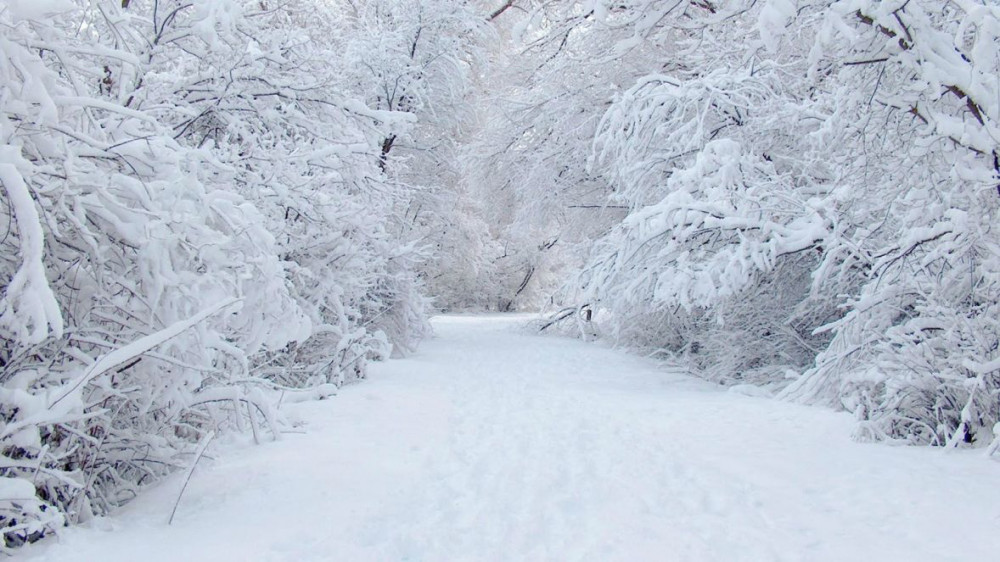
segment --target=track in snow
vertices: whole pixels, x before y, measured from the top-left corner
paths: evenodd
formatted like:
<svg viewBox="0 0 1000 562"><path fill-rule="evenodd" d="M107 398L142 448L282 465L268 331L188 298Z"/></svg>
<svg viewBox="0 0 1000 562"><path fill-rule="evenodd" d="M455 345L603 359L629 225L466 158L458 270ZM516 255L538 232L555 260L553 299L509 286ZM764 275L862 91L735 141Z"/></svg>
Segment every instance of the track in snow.
<svg viewBox="0 0 1000 562"><path fill-rule="evenodd" d="M683 375L667 373L647 361L596 345L561 338L532 336L517 329L525 317L450 317L435 319L438 336L413 357L376 366L369 381L345 389L333 400L295 406L308 431L277 442L234 451L232 444L195 472L172 527L165 524L181 481L172 478L112 517L27 550L26 559L58 561L449 561L827 561L995 561L1000 551L1000 465L976 452L949 452L855 444L848 439L853 421L844 414L733 394Z"/></svg>

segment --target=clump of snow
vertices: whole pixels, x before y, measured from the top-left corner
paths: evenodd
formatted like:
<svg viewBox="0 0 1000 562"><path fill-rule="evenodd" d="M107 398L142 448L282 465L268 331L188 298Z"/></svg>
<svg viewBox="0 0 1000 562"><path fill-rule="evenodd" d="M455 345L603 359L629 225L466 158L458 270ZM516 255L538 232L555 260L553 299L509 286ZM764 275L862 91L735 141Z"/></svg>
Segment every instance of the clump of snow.
<svg viewBox="0 0 1000 562"><path fill-rule="evenodd" d="M797 0L766 0L759 12L757 26L762 41L767 49L773 52L778 50L782 36L785 34L787 26L796 15L797 7Z"/></svg>

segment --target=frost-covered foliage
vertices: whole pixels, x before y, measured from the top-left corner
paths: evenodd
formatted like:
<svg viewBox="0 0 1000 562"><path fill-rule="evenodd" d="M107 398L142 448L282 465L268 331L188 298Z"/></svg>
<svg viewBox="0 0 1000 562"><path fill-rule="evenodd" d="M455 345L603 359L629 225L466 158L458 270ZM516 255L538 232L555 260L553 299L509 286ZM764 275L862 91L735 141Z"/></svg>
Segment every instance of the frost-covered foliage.
<svg viewBox="0 0 1000 562"><path fill-rule="evenodd" d="M580 45L590 45L589 56L629 75L629 82L608 107L584 107L581 122L596 115L588 181L606 184L607 207L622 207L629 215L596 239L589 262L571 288L579 304L593 307L619 342L687 360L707 377L727 384L748 381L766 385L788 398L828 404L852 410L860 421L858 437L940 445L987 444L1000 414L997 311L1000 253L995 222L1000 200L1000 103L1000 8L968 0L711 0L594 2L566 5L540 4L521 20L529 45L558 45L543 64L577 60ZM561 95L607 86L610 78L597 72ZM579 146L578 142L546 136L550 153ZM544 171L545 162L528 167Z"/></svg>
<svg viewBox="0 0 1000 562"><path fill-rule="evenodd" d="M622 218L623 211L607 201L608 183L588 169L587 160L603 107L615 90L632 80L631 65L608 59L603 37L580 32L586 20L575 3L503 3L494 21L502 47L491 54L490 80L481 86L476 139L466 147L464 172L484 205L484 218L501 249L493 263L493 301L499 310L536 309L555 303L569 273L583 264L592 240Z"/></svg>
<svg viewBox="0 0 1000 562"><path fill-rule="evenodd" d="M860 437L935 444L988 443L992 426L1000 417L1000 366L997 362L1000 337L996 303L1000 302L1000 251L995 224L1000 201L1000 82L1000 8L969 2L854 2L837 2L822 12L816 48L829 53L812 64L811 75L825 84L841 84L823 100L828 118L818 134L838 167L838 183L856 193L866 189L864 198L841 193L845 228L820 271L834 273L848 265L863 272L859 288L845 300L845 317L827 327L834 340L817 358L816 364L788 390L788 396L843 404L858 415ZM843 92L849 84L865 84L863 92Z"/></svg>
<svg viewBox="0 0 1000 562"><path fill-rule="evenodd" d="M0 523L5 537L0 549L37 539L62 525L103 513L135 496L139 487L186 463L196 443L212 430L231 428L279 433L273 405L301 389L310 396L328 395L333 387L364 376L366 361L413 346L426 329L416 268L423 254L397 235L393 215L408 193L382 173L382 138L412 126L413 116L372 108L344 93L348 88L328 61L339 56L324 40L334 24L320 16L322 3L133 0L124 2L16 2L0 8L0 228L0 341Z"/></svg>
<svg viewBox="0 0 1000 562"><path fill-rule="evenodd" d="M396 200L392 233L428 254L418 270L436 309L481 309L490 288L491 259L497 250L481 217L482 209L469 190L470 186L461 169L461 148L467 137L468 124L474 120L471 102L474 79L485 70L484 44L490 36L485 18L470 3L451 0L365 0L335 3L339 16L346 24L343 30L330 38L342 55L333 64L341 67L351 92L372 108L406 114L414 120L411 127L384 130L380 139L383 172L406 196Z"/></svg>
<svg viewBox="0 0 1000 562"><path fill-rule="evenodd" d="M614 324L620 340L685 355L710 378L728 381L770 382L771 378L783 379L785 370L808 365L823 339L810 334L831 312L831 306L811 297L808 271L818 264L815 248L825 237L825 220L818 212L806 213L794 201L791 183L776 170L772 162L744 152L741 145L730 138L707 142L688 169L675 169L666 181L667 195L659 202L636 209L615 231L600 242L594 259L585 271L585 302L597 302L613 310L655 315L651 322L628 319Z"/></svg>

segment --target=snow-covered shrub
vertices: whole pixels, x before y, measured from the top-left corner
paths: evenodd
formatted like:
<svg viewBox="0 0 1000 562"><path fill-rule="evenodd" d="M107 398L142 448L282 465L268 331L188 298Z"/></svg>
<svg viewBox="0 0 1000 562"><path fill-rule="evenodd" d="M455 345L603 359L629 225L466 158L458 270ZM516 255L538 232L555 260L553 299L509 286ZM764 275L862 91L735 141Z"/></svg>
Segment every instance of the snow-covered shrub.
<svg viewBox="0 0 1000 562"><path fill-rule="evenodd" d="M4 519L6 545L40 537L62 520L79 521L131 498L136 487L184 464L185 449L210 425L224 424L247 409L207 406L220 400L267 406L242 384L247 356L266 346L278 346L308 334L308 321L289 294L274 243L255 207L225 187L228 173L207 151L184 148L153 114L111 100L99 61L111 59L134 70L139 59L76 31L94 15L84 6L68 6L64 12L40 19L19 19L18 11L3 13L2 102L3 182L7 195L0 203L11 219L6 243L16 242L20 251L5 253L4 278L13 280L4 290L3 354L0 375L4 387L2 447L5 477L33 481L41 507L31 515L30 503L21 503L22 516ZM156 346L134 346L157 335Z"/></svg>
<svg viewBox="0 0 1000 562"><path fill-rule="evenodd" d="M595 136L590 172L612 189L607 205L623 207L629 215L614 228L596 234L590 261L571 290L578 302L598 309L621 344L671 352L715 380L787 385L781 396L847 408L859 417L859 437L944 445L987 444L998 417L996 294L998 242L994 224L1000 201L998 74L1000 70L1000 11L987 3L922 0L736 0L668 2L639 0L541 6L523 19L528 52L559 45L536 62L539 68L579 62L581 52L631 75L631 83L606 107L583 108L585 115L604 115ZM588 80L549 97L564 99L615 80L595 69ZM540 133L549 155L573 145L545 128ZM538 173L544 163L518 173Z"/></svg>
<svg viewBox="0 0 1000 562"><path fill-rule="evenodd" d="M739 143L729 139L711 140L697 153L689 168L674 169L666 182L664 199L631 213L619 228L598 246L590 266L584 271L582 301L614 311L611 328L620 342L685 357L708 378L722 382L783 382L785 370L805 368L826 338L812 336L831 309L812 297L810 271L819 261L817 253L829 236L830 222L823 213L798 201L789 178L779 173L771 161L744 152ZM616 154L614 161L630 167L630 158ZM608 124L609 129L622 130L617 124ZM632 311L641 315L638 322Z"/></svg>
<svg viewBox="0 0 1000 562"><path fill-rule="evenodd" d="M426 327L417 282L412 272L423 254L394 235L397 210L409 196L410 190L383 179L384 157L381 146L385 136L401 134L412 126L413 117L404 113L370 109L337 90L339 67L330 63L340 55L334 46L312 40L310 34L325 38L339 31L323 16L304 29L301 23L311 17L305 5L270 14L250 14L236 23L237 27L267 21L266 33L239 33L230 38L233 53L247 53L235 64L217 48L190 63L201 68L196 88L185 82L162 84L163 92L188 91L184 116L195 116L174 126L186 128L186 139L193 144L211 140L217 157L233 169L237 189L266 214L268 231L274 232L296 298L313 322L315 339L295 346L295 353L281 355L285 361L305 361L298 365L281 365L284 385L297 375L308 380L338 383L364 376L365 360L387 354L390 342L398 349L410 349ZM211 73L203 66L214 56L220 56ZM273 356L264 360L268 372L274 372ZM183 53L168 58L176 61Z"/></svg>
<svg viewBox="0 0 1000 562"><path fill-rule="evenodd" d="M860 420L858 436L865 439L900 439L908 442L940 445L987 444L1000 412L996 397L1000 387L995 367L1000 342L996 320L1000 255L995 222L1000 203L998 149L1000 109L996 77L1000 71L1000 9L971 3L902 2L833 2L820 29L814 73L829 75L829 83L844 84L825 102L832 110L823 126L828 146L857 146L853 154L841 149L842 176L853 192L864 189L874 200L855 205L849 221L858 226L842 244L863 257L864 284L846 300L846 316L829 327L835 339L817 358L816 366L790 388L787 396L836 404L852 409ZM852 84L864 84L867 94L845 89Z"/></svg>
<svg viewBox="0 0 1000 562"><path fill-rule="evenodd" d="M339 93L323 62L333 55L312 39L306 26L318 22L291 8L248 13L265 7L260 2L132 2L119 3L66 2L32 7L24 2L0 8L0 188L2 299L0 303L0 520L6 548L39 538L64 523L81 521L130 500L141 486L189 462L189 454L208 431L227 428L278 431L272 407L282 389L343 383L364 376L366 360L388 354L391 344L410 349L426 327L414 264L421 254L395 238L388 228L396 194L379 169L380 139L386 129L405 127L410 118L373 110Z"/></svg>

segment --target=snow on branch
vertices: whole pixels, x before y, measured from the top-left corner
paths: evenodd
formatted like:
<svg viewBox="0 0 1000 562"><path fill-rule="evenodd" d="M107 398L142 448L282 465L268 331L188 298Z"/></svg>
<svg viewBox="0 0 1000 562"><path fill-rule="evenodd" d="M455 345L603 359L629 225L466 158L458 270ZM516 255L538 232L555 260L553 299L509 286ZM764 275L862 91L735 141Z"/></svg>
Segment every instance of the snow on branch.
<svg viewBox="0 0 1000 562"><path fill-rule="evenodd" d="M0 327L22 342L30 344L40 343L51 334L55 337L61 337L64 325L58 303L46 277L44 261L44 235L35 203L18 167L28 168L27 162L20 156L18 147L3 144L0 148L0 183L5 189L12 214L18 229L21 264L5 288L0 303Z"/></svg>

